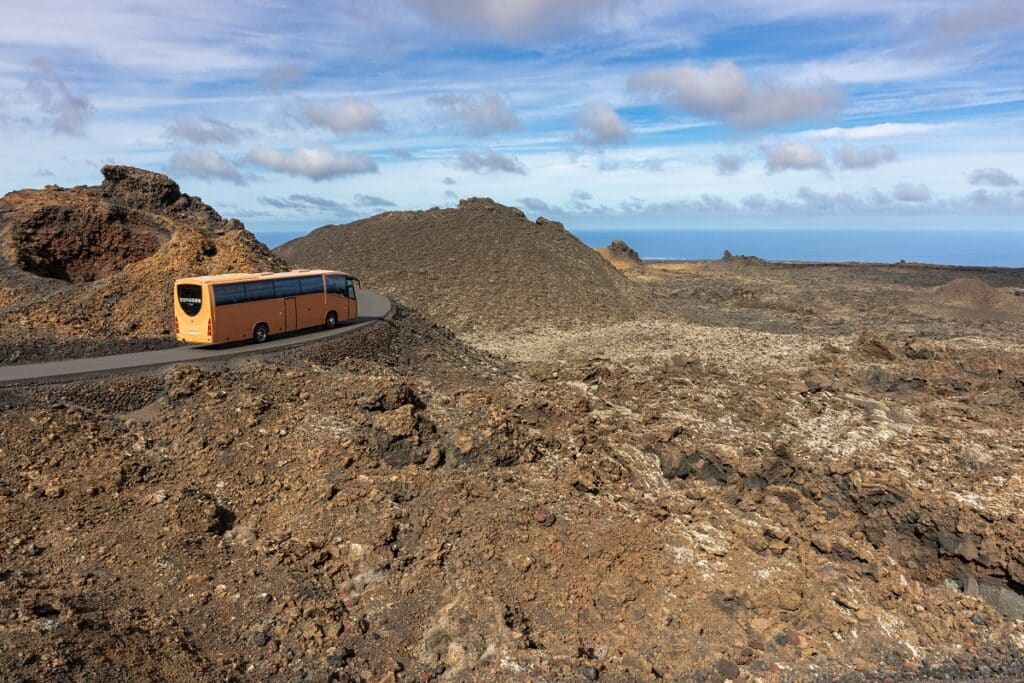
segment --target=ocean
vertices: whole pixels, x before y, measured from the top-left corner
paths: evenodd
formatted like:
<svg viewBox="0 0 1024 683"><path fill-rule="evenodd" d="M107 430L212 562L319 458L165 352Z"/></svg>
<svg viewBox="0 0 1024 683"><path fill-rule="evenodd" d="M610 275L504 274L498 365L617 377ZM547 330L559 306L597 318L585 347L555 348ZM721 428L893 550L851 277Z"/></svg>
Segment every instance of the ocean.
<svg viewBox="0 0 1024 683"><path fill-rule="evenodd" d="M573 230L574 234L591 247L605 246L614 239L624 240L645 259L676 260L697 260L718 259L726 248L735 255L755 256L772 261L836 262L850 261L893 263L900 261L952 265L1024 267L1024 230L1003 230L856 229L852 230L810 229L643 230L637 229L607 230ZM256 230L256 235L272 248L304 233Z"/></svg>

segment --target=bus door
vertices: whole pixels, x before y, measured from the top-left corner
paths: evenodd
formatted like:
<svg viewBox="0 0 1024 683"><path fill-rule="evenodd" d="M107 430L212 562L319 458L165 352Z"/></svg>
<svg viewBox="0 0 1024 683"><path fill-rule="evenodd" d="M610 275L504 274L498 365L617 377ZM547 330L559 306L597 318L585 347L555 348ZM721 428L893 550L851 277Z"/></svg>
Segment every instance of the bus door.
<svg viewBox="0 0 1024 683"><path fill-rule="evenodd" d="M298 329L298 315L297 302L295 298L292 297L284 299L285 315L285 330L288 331Z"/></svg>

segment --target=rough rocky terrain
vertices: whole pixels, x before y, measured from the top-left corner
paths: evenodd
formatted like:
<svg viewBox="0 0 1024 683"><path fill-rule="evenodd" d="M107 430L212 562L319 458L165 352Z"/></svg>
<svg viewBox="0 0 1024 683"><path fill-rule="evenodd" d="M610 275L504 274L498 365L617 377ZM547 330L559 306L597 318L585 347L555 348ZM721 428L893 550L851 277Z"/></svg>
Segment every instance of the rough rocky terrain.
<svg viewBox="0 0 1024 683"><path fill-rule="evenodd" d="M340 226L325 226L277 248L275 252L293 267L322 267L349 270L366 284L458 331L574 326L581 323L629 320L644 306L628 280L558 223L541 218L530 222L519 209L500 205L488 199L461 200L457 208L406 212L394 211Z"/></svg>
<svg viewBox="0 0 1024 683"><path fill-rule="evenodd" d="M281 252L300 264L341 266L426 313L400 305L394 321L321 344L226 361L59 384L0 388L0 668L12 680L703 681L1019 680L1024 674L1024 326L1024 271L947 267L777 264L729 255L718 262L645 264L622 274L551 222L530 223L517 211L477 199L454 210L387 214L348 226L324 228ZM101 187L23 191L0 200L5 300L23 302L1 311L10 352L26 356L85 351L85 331L138 346L160 342L160 299L175 272L281 266L238 224L222 220L163 176L114 167ZM71 320L53 316L60 300L76 303ZM302 263L305 248L336 260ZM437 323L451 314L457 333Z"/></svg>
<svg viewBox="0 0 1024 683"><path fill-rule="evenodd" d="M171 284L176 277L223 272L275 270L285 266L237 220L225 220L198 198L183 194L176 183L164 175L124 166L105 166L100 186L15 191L0 199L0 324L4 331L0 346L0 364L91 353L146 349L173 343Z"/></svg>
<svg viewBox="0 0 1024 683"><path fill-rule="evenodd" d="M901 266L771 264L737 256L720 262L647 265L629 272L628 294L652 302L629 319L564 321L527 329L487 325L455 333L403 305L393 321L321 344L213 365L180 367L97 380L0 389L0 668L14 680L705 681L1021 680L1024 673L1024 319L1011 305L1024 295L1024 271ZM447 295L464 302L495 284L468 276L451 282Z"/></svg>

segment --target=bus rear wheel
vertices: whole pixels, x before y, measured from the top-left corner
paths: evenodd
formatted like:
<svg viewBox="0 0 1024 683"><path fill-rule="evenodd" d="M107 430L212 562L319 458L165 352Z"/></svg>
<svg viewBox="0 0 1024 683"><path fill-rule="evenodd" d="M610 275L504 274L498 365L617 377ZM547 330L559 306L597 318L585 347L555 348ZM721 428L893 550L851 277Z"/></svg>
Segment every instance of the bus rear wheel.
<svg viewBox="0 0 1024 683"><path fill-rule="evenodd" d="M260 323L254 328L253 335L253 339L255 343L263 343L269 338L269 327L264 323Z"/></svg>
<svg viewBox="0 0 1024 683"><path fill-rule="evenodd" d="M336 327L338 321L338 317L336 311L329 311L325 319L325 328L332 329Z"/></svg>

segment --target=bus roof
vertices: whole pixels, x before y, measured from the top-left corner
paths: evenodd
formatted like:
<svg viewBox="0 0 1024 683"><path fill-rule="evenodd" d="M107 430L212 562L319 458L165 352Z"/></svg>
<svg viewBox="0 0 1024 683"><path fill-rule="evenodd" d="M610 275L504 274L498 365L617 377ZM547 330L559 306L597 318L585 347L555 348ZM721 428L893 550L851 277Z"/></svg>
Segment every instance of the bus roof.
<svg viewBox="0 0 1024 683"><path fill-rule="evenodd" d="M312 275L339 275L352 276L341 271L310 269L299 269L290 271L276 272L246 273L232 273L217 275L210 275L182 278L178 279L175 283L217 284L244 281L248 281Z"/></svg>

